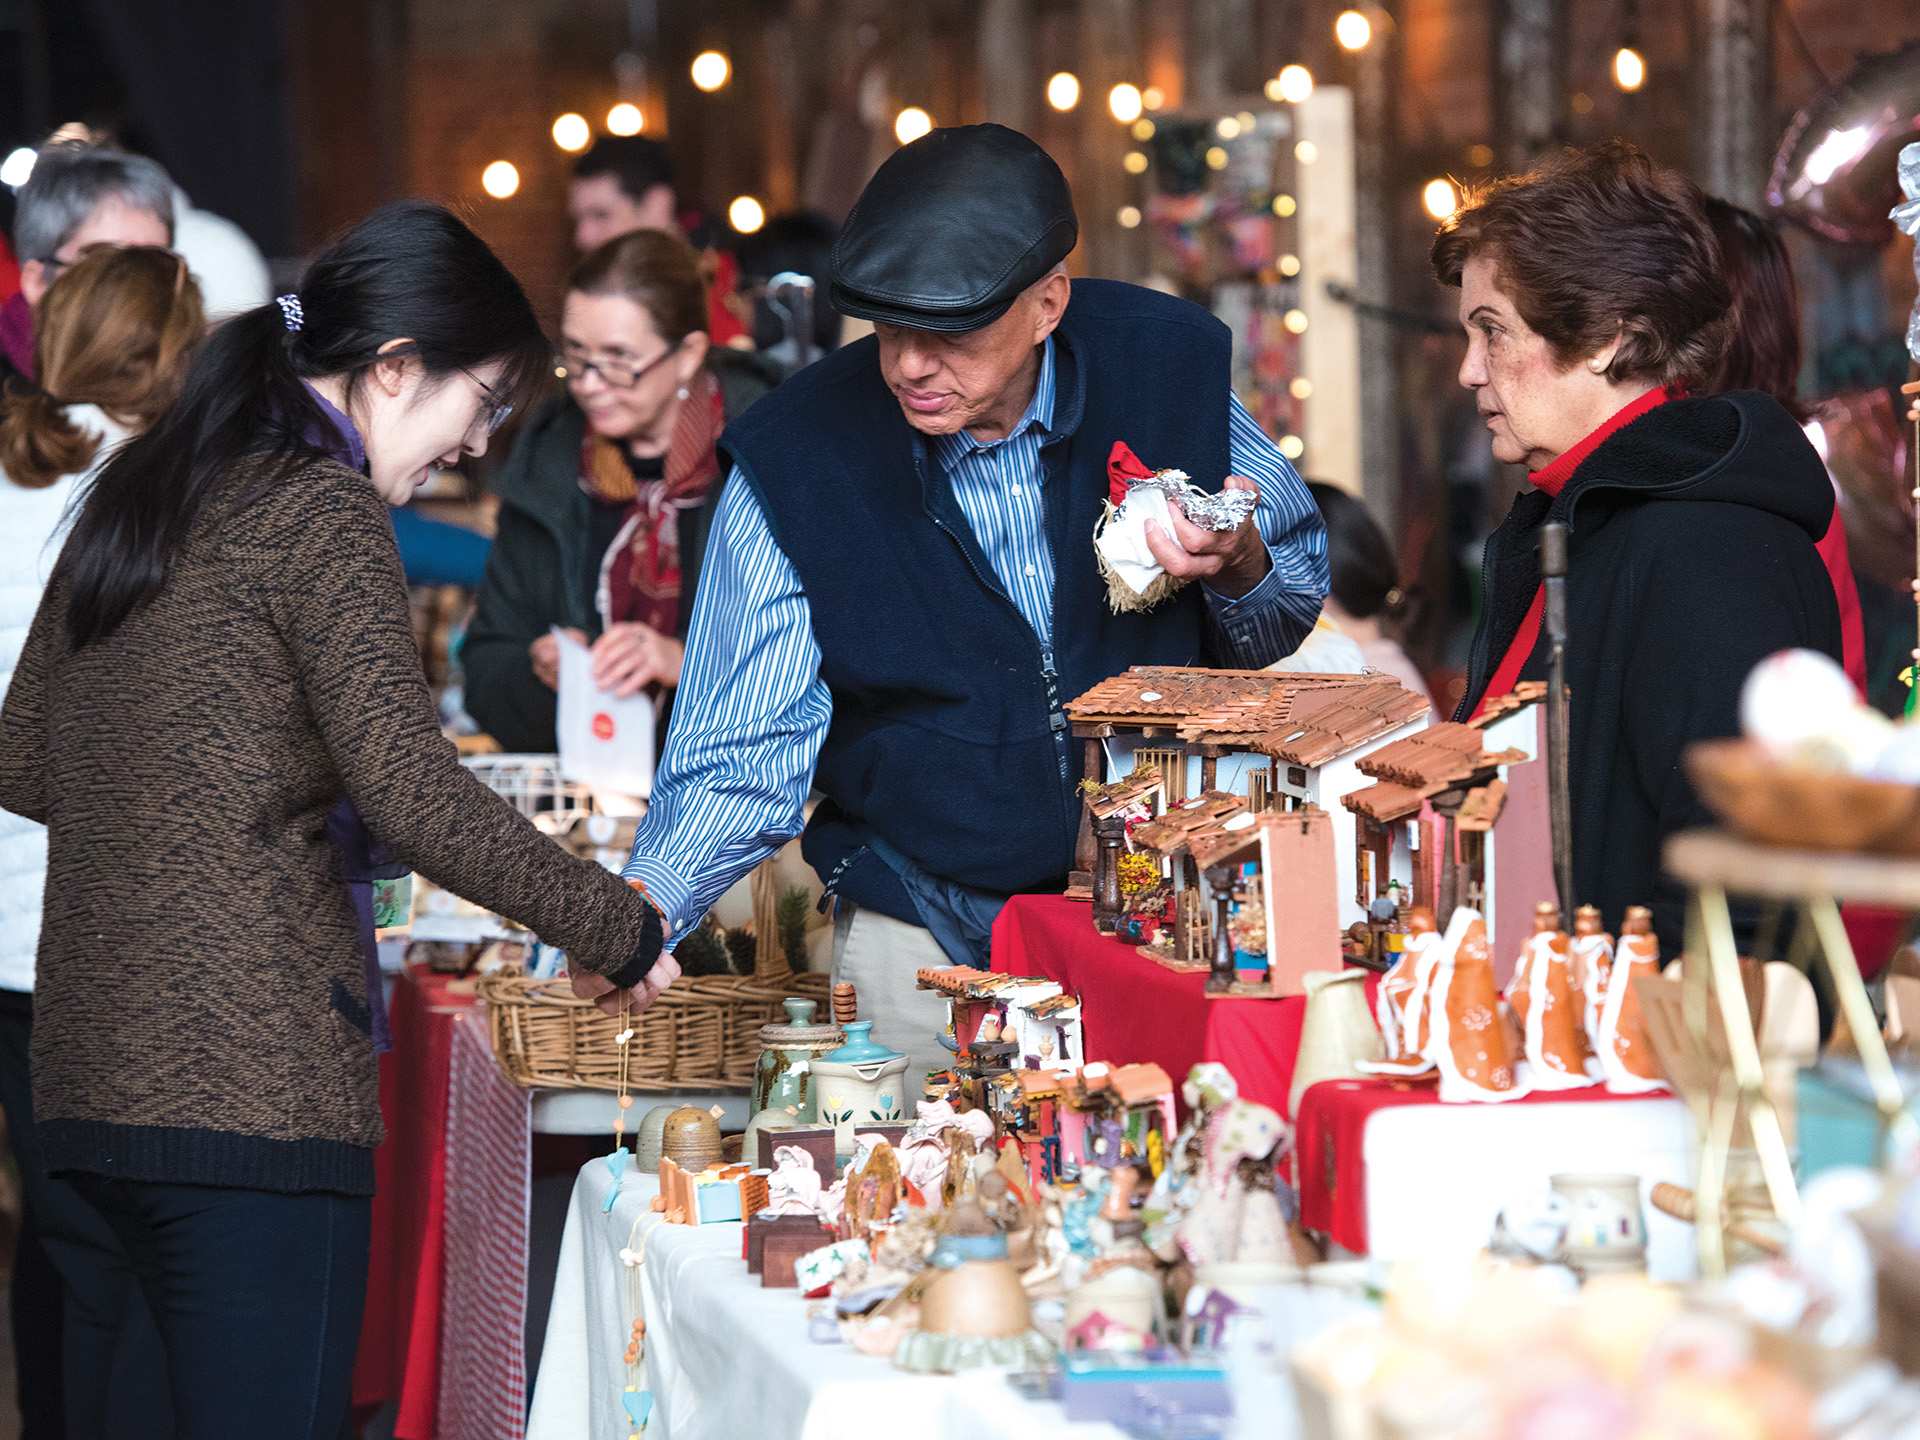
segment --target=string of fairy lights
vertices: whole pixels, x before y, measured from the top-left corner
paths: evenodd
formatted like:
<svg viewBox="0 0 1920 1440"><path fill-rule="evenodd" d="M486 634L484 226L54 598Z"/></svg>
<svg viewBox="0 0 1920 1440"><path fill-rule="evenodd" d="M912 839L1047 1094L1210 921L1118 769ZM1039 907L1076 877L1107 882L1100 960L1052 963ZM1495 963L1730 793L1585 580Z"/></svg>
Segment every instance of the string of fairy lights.
<svg viewBox="0 0 1920 1440"><path fill-rule="evenodd" d="M1156 133L1152 116L1168 103L1161 87L1123 81L1110 87L1105 101L1112 120L1129 128L1133 139L1143 145ZM1609 65L1612 81L1622 93L1642 90L1649 73L1639 39L1638 0L1622 0L1620 42ZM1264 94L1272 104L1303 104L1312 94L1316 80L1306 65L1290 62L1265 83ZM1350 55L1365 51L1376 39L1376 18L1363 8L1344 8L1331 26L1337 45ZM710 95L726 89L734 74L728 54L709 48L692 57L688 76L697 90ZM592 143L595 128L585 115L570 111L554 118L550 130L552 141L562 152L579 153ZM1461 204L1459 186L1443 175L1424 182L1419 199L1425 214L1437 221L1446 220ZM521 188L520 169L503 157L486 163L479 178L483 192L496 200L510 200ZM1045 100L1055 112L1072 113L1083 103L1083 85L1077 73L1061 69L1046 79ZM924 105L906 104L897 111L892 125L896 141L905 146L929 133L938 122ZM647 117L639 105L626 99L611 106L603 120L606 133L616 136L640 135L647 129ZM734 197L727 206L728 222L737 233L752 234L766 224L766 208L756 196L745 194ZM0 165L0 180L18 189L31 165L31 151L20 151ZM1121 162L1129 175L1143 176L1152 162L1144 149L1129 149ZM1228 142L1254 122L1251 115L1221 117L1219 137ZM1117 210L1114 221L1126 230L1138 227L1144 218L1139 206L1128 202ZM1486 145L1474 145L1467 156L1475 167L1491 165L1494 153ZM1206 152L1207 165L1219 171L1229 164L1226 149L1217 145ZM1283 195L1275 198L1275 213L1285 219L1292 213L1293 198ZM1303 142L1295 156L1304 165L1316 160L1311 142Z"/></svg>

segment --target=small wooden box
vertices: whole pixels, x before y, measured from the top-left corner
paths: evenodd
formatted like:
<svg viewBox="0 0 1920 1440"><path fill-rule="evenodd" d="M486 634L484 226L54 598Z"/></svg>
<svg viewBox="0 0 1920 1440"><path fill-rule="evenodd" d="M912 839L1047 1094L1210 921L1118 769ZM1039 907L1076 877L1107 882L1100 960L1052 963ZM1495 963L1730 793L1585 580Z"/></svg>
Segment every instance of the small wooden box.
<svg viewBox="0 0 1920 1440"><path fill-rule="evenodd" d="M774 1151L777 1147L794 1146L803 1149L811 1158L824 1186L830 1186L837 1177L835 1161L835 1131L833 1126L804 1126L764 1128L758 1132L759 1155L754 1159L759 1169L770 1171L775 1168Z"/></svg>
<svg viewBox="0 0 1920 1440"><path fill-rule="evenodd" d="M756 1217L751 1227L755 1235L749 1246L759 1248L762 1285L767 1288L796 1288L795 1264L798 1258L833 1242L833 1234L811 1215Z"/></svg>

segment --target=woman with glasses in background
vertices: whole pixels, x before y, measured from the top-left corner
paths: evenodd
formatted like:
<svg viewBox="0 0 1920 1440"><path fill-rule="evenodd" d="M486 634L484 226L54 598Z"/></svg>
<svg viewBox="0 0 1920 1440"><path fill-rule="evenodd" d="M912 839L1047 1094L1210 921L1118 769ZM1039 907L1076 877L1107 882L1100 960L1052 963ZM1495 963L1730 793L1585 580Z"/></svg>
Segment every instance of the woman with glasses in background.
<svg viewBox="0 0 1920 1440"><path fill-rule="evenodd" d="M723 473L715 450L724 425L771 387L771 372L751 356L711 347L705 328L706 302L697 255L685 242L659 231L638 231L614 239L583 257L569 277L556 370L567 389L529 421L497 483L502 500L497 532L462 654L466 707L481 727L510 752L552 752L556 747L557 627L591 646L596 683L622 697L651 689L669 699L679 677L698 572Z"/></svg>

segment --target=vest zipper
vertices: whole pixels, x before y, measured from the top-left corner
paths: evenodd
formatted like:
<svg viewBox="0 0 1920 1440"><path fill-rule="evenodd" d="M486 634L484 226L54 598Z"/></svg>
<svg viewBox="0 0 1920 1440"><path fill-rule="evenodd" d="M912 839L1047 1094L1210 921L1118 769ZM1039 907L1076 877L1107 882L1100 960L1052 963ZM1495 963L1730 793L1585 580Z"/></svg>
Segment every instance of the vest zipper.
<svg viewBox="0 0 1920 1440"><path fill-rule="evenodd" d="M1033 641L1039 656L1048 712L1048 722L1056 754L1057 768L1064 787L1070 779L1070 760L1068 748L1069 723L1060 700L1054 657L1050 645L1042 641L1002 587L988 579L961 538L945 521L929 512L934 524L954 542L979 582L1015 613L1022 629Z"/></svg>

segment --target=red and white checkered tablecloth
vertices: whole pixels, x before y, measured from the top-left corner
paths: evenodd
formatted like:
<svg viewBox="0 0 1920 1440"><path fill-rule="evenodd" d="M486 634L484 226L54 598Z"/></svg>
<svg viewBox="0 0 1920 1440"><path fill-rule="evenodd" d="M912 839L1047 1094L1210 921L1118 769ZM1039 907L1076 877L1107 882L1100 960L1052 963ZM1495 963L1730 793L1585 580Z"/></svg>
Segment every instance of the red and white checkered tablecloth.
<svg viewBox="0 0 1920 1440"><path fill-rule="evenodd" d="M482 1008L458 1017L452 1032L446 1134L446 1208L438 1434L449 1439L522 1440L527 1409L524 1337L526 1316L531 1157L531 1093L508 1082L492 1056Z"/></svg>

